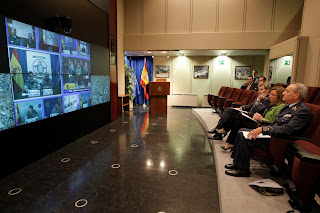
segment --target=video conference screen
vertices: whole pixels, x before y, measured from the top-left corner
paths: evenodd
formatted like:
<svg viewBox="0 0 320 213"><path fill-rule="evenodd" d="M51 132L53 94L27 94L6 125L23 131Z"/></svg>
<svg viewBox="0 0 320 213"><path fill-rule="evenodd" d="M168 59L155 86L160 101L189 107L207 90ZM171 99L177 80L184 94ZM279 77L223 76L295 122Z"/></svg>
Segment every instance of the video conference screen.
<svg viewBox="0 0 320 213"><path fill-rule="evenodd" d="M5 67L0 67L0 130L2 130L48 118L100 104L105 103L110 101L110 76L108 76L108 67L103 65L104 74L92 75L90 54L91 56L90 44L86 42L29 25L9 18L5 18L5 27L6 37L1 35L0 39L6 39L8 54L9 67L10 73L2 73L2 70L9 70ZM93 60L95 64L97 60ZM97 73L101 73L100 69Z"/></svg>

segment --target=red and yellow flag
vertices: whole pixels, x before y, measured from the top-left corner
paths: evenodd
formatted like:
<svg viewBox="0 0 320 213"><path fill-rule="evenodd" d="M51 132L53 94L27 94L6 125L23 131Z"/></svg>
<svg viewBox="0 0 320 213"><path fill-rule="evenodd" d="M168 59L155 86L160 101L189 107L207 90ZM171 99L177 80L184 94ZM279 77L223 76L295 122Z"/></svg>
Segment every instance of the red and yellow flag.
<svg viewBox="0 0 320 213"><path fill-rule="evenodd" d="M20 89L22 92L24 88L24 81L22 73L22 68L19 59L18 54L16 49L13 49L13 50L10 63L11 72L14 80ZM14 91L17 92L19 91Z"/></svg>
<svg viewBox="0 0 320 213"><path fill-rule="evenodd" d="M140 83L142 86L144 90L144 95L145 93L146 100L150 98L149 97L146 90L146 86L149 82L148 72L147 70L146 63L146 59L145 57L144 63L144 67L141 75L141 79Z"/></svg>

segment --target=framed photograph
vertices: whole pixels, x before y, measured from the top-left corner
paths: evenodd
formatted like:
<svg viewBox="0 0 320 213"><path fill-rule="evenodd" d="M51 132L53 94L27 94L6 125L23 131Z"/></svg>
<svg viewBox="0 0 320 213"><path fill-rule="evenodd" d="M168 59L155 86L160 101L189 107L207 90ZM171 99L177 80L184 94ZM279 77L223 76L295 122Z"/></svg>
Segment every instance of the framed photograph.
<svg viewBox="0 0 320 213"><path fill-rule="evenodd" d="M236 66L235 69L235 80L247 80L248 76L250 76L251 68L251 66Z"/></svg>
<svg viewBox="0 0 320 213"><path fill-rule="evenodd" d="M170 66L168 65L156 65L156 76L154 77L159 78L169 78Z"/></svg>
<svg viewBox="0 0 320 213"><path fill-rule="evenodd" d="M209 71L209 66L200 66L196 65L195 67L194 65L194 78L197 79L208 79Z"/></svg>

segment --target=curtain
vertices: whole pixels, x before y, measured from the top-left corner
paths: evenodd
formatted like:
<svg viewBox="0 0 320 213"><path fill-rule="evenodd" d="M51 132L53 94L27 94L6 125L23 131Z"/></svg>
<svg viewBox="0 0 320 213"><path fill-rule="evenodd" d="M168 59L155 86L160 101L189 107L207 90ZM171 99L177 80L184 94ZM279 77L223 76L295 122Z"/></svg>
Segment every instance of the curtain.
<svg viewBox="0 0 320 213"><path fill-rule="evenodd" d="M149 105L149 100L145 100L144 90L140 84L141 76L143 70L144 64L144 60L146 57L146 64L149 78L149 82L151 82L153 79L153 58L150 56L125 56L125 64L126 64L134 70L135 77L137 78L137 82L139 83L140 93L140 95L136 96L133 101L133 104L143 105L144 103L148 105ZM147 86L147 92L148 90L148 84Z"/></svg>

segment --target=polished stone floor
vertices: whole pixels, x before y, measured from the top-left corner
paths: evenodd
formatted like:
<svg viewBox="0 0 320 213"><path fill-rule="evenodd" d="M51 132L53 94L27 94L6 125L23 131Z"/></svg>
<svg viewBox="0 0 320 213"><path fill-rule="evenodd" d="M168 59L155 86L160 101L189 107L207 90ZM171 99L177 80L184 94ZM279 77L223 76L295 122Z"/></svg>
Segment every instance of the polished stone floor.
<svg viewBox="0 0 320 213"><path fill-rule="evenodd" d="M152 212L182 213L190 212L209 213L219 212L219 200L216 170L214 160L207 137L198 120L192 113L192 108L168 108L168 114L149 114L147 108L135 106L134 111L127 114L82 138L5 178L0 181L0 212L107 212L135 213Z"/></svg>

